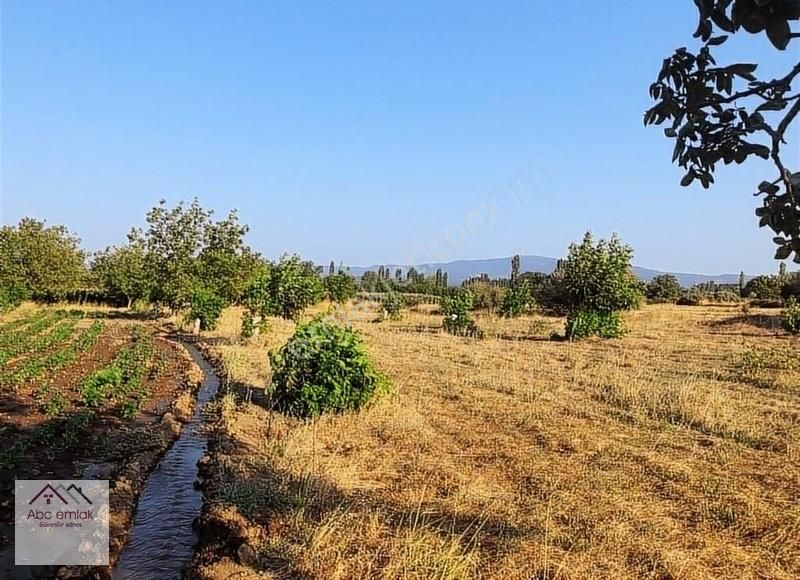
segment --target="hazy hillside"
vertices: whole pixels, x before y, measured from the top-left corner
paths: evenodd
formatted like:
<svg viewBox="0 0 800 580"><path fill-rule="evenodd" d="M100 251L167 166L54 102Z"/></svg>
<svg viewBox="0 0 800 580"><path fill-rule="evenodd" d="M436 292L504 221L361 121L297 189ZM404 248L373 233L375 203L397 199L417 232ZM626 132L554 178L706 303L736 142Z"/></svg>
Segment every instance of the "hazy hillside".
<svg viewBox="0 0 800 580"><path fill-rule="evenodd" d="M427 274L433 274L438 268L447 273L451 285L460 283L467 278L485 273L493 278L509 276L511 257L488 259L464 260L442 263L431 263L414 266L417 271ZM737 283L739 278L738 274L718 274L714 275L686 273L673 273L679 280L683 286L691 286L698 283L713 281L720 283ZM521 271L552 272L557 262L554 258L524 254L521 258ZM647 281L660 274L669 273L641 267L634 267L635 273L642 279ZM350 266L350 272L357 277L369 270L377 271L379 265L371 266ZM405 274L409 266L393 264L387 265L393 276L396 269L400 268Z"/></svg>

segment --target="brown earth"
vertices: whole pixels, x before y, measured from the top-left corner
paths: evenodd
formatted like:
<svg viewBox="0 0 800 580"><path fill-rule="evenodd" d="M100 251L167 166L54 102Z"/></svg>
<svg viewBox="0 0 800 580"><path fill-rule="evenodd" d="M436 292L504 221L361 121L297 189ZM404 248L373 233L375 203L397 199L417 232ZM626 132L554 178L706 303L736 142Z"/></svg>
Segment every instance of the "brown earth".
<svg viewBox="0 0 800 580"><path fill-rule="evenodd" d="M155 377L148 375L142 384L149 392L149 397L139 414L134 419L124 419L114 407L100 408L90 422L79 430L74 441L57 454L50 454L40 445L31 446L17 464L0 466L0 578L14 578L13 559L13 502L11 497L14 479L53 479L86 478L110 479L111 520L110 525L111 544L110 549L111 564L115 561L128 533L139 495L148 475L180 432L180 421L190 416L195 392L202 374L184 348L152 322L145 325L154 336L154 360L162 360L162 371ZM48 418L38 407L35 388L43 381L50 381L70 402L62 416L69 418L83 412L76 386L82 378L106 365L131 338L132 323L126 320L118 320L106 314L106 328L95 345L66 368L40 378L33 384L23 386L16 392L0 391L0 449L7 449L15 442L38 429L47 428L61 419ZM61 577L107 577L108 569L65 569L60 570ZM41 573L46 577L56 572L52 569Z"/></svg>
<svg viewBox="0 0 800 580"><path fill-rule="evenodd" d="M371 323L376 312L353 312L350 316L377 365L394 382L394 392L361 411L303 422L273 412L262 388L270 381L266 352L283 344L295 325L275 320L269 333L245 345L238 342L239 311L228 311L218 329L204 338L221 359L228 385L214 407L212 447L202 466L206 479L201 541L190 578L460 578L800 578L800 342L778 329L774 311L713 307L650 306L625 316L630 333L620 340L548 341L549 332L563 329L563 320L536 316L507 320L479 314L478 322L488 336L483 341L453 337L441 332L441 318L427 308L416 308L400 322Z"/></svg>

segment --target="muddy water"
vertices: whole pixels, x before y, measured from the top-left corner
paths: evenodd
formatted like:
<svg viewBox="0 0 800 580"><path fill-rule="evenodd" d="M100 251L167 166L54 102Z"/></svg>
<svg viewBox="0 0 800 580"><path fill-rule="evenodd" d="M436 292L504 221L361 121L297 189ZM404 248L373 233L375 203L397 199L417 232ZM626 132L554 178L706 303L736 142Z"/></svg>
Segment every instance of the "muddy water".
<svg viewBox="0 0 800 580"><path fill-rule="evenodd" d="M183 428L178 439L172 446L149 477L140 497L132 528L127 543L123 548L113 574L114 580L166 580L179 579L184 565L191 559L197 537L192 525L202 506L202 494L193 485L198 476L197 463L206 450L207 440L203 432L202 406L217 393L219 382L213 369L194 346L185 344L191 355L206 375L198 392L196 409L192 418Z"/></svg>

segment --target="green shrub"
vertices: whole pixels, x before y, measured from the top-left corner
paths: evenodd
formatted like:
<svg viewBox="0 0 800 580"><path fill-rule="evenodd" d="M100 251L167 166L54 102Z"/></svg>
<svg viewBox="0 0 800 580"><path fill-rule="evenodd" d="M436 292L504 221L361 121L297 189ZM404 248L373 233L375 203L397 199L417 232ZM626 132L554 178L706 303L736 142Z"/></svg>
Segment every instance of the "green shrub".
<svg viewBox="0 0 800 580"><path fill-rule="evenodd" d="M575 339L593 336L598 336L602 338L618 338L624 335L625 331L619 313L615 312L602 312L586 310L578 310L569 313L566 324L566 336L570 339Z"/></svg>
<svg viewBox="0 0 800 580"><path fill-rule="evenodd" d="M22 286L11 283L8 284L0 282L0 312L1 312L15 308L23 301L30 297L30 293Z"/></svg>
<svg viewBox="0 0 800 580"><path fill-rule="evenodd" d="M269 353L273 372L272 382L273 396L278 408L292 415L303 417L313 417L325 412L340 412L359 409L376 395L389 390L388 380L374 368L365 351L358 333L352 329L329 323L318 318L299 326L291 339L279 351Z"/></svg>
<svg viewBox="0 0 800 580"><path fill-rule="evenodd" d="M518 317L531 311L534 305L534 301L531 290L530 284L526 281L515 283L505 295L500 310L500 315L507 318Z"/></svg>
<svg viewBox="0 0 800 580"><path fill-rule="evenodd" d="M226 305L225 300L212 291L208 289L200 287L193 290L191 297L190 310L189 316L193 320L200 319L200 330L210 330L214 329L221 314Z"/></svg>
<svg viewBox="0 0 800 580"><path fill-rule="evenodd" d="M36 399L39 406L39 410L49 417L55 417L61 414L69 403L68 399L57 389L51 384L45 384L38 389Z"/></svg>
<svg viewBox="0 0 800 580"><path fill-rule="evenodd" d="M446 331L457 336L472 336L481 337L482 333L473 320L470 312L473 305L473 297L471 292L466 289L460 289L451 296L444 296L441 301L441 311L444 316L443 325Z"/></svg>
<svg viewBox="0 0 800 580"><path fill-rule="evenodd" d="M648 301L656 303L660 302L673 303L677 301L681 296L683 290L678 280L674 275L669 274L665 274L654 277L646 286L646 296Z"/></svg>
<svg viewBox="0 0 800 580"><path fill-rule="evenodd" d="M587 232L582 242L570 246L568 255L559 270L562 288L569 314L565 331L568 338L579 338L593 334L605 337L621 336L622 328L617 312L638 307L641 303L643 295L642 283L633 275L631 268L632 249L622 243L616 235L607 240L599 240L596 244L591 234Z"/></svg>
<svg viewBox="0 0 800 580"><path fill-rule="evenodd" d="M784 277L780 276L762 275L753 278L747 282L742 292L744 297L766 300L779 300L781 297L781 292L785 282Z"/></svg>
<svg viewBox="0 0 800 580"><path fill-rule="evenodd" d="M784 329L793 334L797 334L800 333L800 303L794 297L790 297L787 302L787 306L782 318L782 325Z"/></svg>
<svg viewBox="0 0 800 580"><path fill-rule="evenodd" d="M403 296L393 290L387 293L382 302L382 307L388 316L390 320L400 320L402 317L402 310L405 305L405 300Z"/></svg>
<svg viewBox="0 0 800 580"><path fill-rule="evenodd" d="M84 404L90 407L99 407L111 394L115 390L119 387L123 380L123 374L121 369L115 366L111 366L95 372L86 378L81 384L79 390Z"/></svg>
<svg viewBox="0 0 800 580"><path fill-rule="evenodd" d="M698 290L692 289L685 293L677 300L676 304L682 306L699 306L705 298L704 294Z"/></svg>

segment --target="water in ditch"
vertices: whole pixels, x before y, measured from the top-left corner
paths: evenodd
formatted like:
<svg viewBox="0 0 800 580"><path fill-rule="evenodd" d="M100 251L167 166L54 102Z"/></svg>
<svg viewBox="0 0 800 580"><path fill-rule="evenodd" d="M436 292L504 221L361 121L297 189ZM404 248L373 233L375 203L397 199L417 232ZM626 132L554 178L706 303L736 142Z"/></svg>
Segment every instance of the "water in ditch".
<svg viewBox="0 0 800 580"><path fill-rule="evenodd" d="M192 418L183 428L178 439L168 451L151 474L139 499L133 525L127 543L123 548L113 574L114 580L166 580L179 579L185 564L191 559L198 538L192 524L202 508L202 493L194 488L194 483L197 478L197 463L206 451L207 439L203 431L203 405L214 397L219 387L219 381L212 367L193 345L186 344L187 349L205 375L197 396L197 404Z"/></svg>

